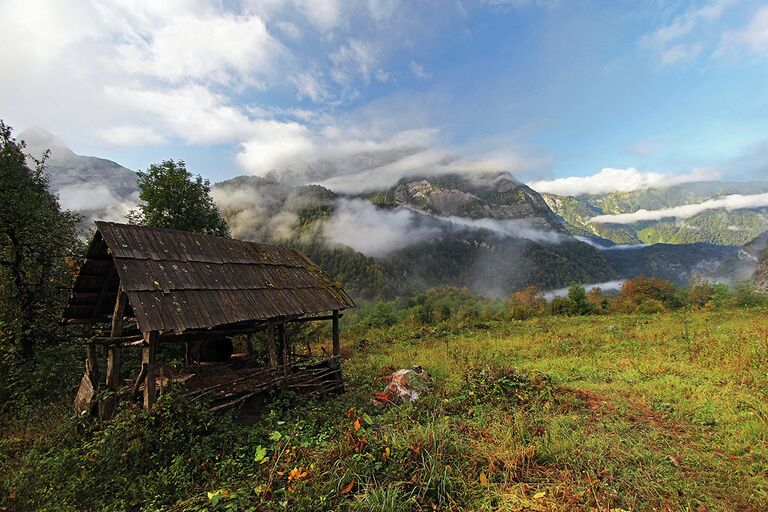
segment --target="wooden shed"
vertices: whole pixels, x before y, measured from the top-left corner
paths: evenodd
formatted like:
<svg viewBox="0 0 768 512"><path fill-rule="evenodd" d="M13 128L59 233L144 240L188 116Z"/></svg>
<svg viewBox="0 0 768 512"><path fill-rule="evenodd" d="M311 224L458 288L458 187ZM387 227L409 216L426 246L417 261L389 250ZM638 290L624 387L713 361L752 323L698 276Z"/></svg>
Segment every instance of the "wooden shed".
<svg viewBox="0 0 768 512"><path fill-rule="evenodd" d="M103 222L96 222L97 228L77 277L63 320L67 323L82 323L91 327L92 333L86 344L86 367L75 404L80 411L92 406L100 384L97 346L104 346L106 365L103 385L117 392L129 387L132 398L143 393L143 407L150 408L159 390L173 380L189 380L202 369L189 355L194 343L219 343L228 337L266 331L268 363L261 369L240 361L239 369L225 378L201 391L209 395L215 388L229 400L220 405L239 403L251 393L276 383L301 390L320 390L327 381L340 381L339 315L341 311L354 306L354 302L340 286L300 252L289 248L167 229ZM332 324L332 352L326 360L309 362L297 357L285 332L288 322L330 320ZM186 371L178 375L158 375L157 345L165 343L182 343L187 348ZM131 382L121 378L122 350L136 347L141 351L141 370ZM222 366L206 372L223 374L230 369ZM107 403L107 416L115 404Z"/></svg>

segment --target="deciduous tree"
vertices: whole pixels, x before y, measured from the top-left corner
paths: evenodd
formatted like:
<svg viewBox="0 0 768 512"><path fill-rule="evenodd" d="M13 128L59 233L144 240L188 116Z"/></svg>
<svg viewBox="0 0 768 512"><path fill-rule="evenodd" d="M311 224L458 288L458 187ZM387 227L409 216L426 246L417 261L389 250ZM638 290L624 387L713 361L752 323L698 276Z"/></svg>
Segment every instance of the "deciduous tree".
<svg viewBox="0 0 768 512"><path fill-rule="evenodd" d="M0 121L0 320L4 325L0 330L5 344L13 343L21 357L28 360L33 358L35 343L53 336L76 267L75 259L81 246L76 236L77 215L60 209L57 198L49 192L47 176L45 172L45 156L39 161L26 154L24 142L18 142L13 138L11 128Z"/></svg>
<svg viewBox="0 0 768 512"><path fill-rule="evenodd" d="M195 176L188 171L183 161L166 160L157 164L153 164L144 172L139 172L138 186L140 191L139 197L142 202L137 209L129 214L129 219L132 223L158 227L176 229L198 233L230 237L230 231L226 221L216 206L210 194L210 183L199 175Z"/></svg>

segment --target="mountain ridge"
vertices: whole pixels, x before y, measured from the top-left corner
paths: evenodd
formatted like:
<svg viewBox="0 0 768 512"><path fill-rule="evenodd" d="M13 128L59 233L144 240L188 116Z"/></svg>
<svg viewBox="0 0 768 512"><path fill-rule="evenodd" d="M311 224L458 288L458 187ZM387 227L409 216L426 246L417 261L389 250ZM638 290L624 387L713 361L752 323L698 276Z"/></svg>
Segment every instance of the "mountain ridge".
<svg viewBox="0 0 768 512"><path fill-rule="evenodd" d="M643 273L683 282L732 258L739 249L708 244L643 246L635 236L633 248L623 248L592 230L577 227L549 205L553 201L579 200L539 193L506 172L479 175L406 176L388 189L359 195L338 193L318 185L298 185L270 177L241 176L212 185L212 195L238 238L294 245L363 297L400 295L428 287L448 285L467 287L490 295L504 295L529 285L555 289L575 282L592 283L624 278ZM138 199L135 172L106 159L77 155L49 133L37 129L20 135L29 139L30 150L41 154L46 145L54 147L48 160L52 192L60 194L62 206L75 205L86 217L86 222L95 218L120 219ZM578 203L589 216L602 210L590 204Z"/></svg>

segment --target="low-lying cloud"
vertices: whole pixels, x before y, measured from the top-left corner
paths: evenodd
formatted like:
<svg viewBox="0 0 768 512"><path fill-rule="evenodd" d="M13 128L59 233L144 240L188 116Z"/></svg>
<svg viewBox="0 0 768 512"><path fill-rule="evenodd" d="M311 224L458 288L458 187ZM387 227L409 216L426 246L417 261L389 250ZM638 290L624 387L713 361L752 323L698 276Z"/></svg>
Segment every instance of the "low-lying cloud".
<svg viewBox="0 0 768 512"><path fill-rule="evenodd" d="M245 182L219 184L212 188L211 195L220 210L226 218L234 237L249 240L265 241L282 240L290 237L299 218L298 211L302 205L298 201L295 189L276 183L253 184Z"/></svg>
<svg viewBox="0 0 768 512"><path fill-rule="evenodd" d="M448 222L455 225L472 229L480 229L489 231L506 237L519 238L545 243L560 243L567 240L572 240L571 236L551 231L546 231L535 226L531 221L524 219L496 219L488 218L476 219L454 216L435 216L434 218Z"/></svg>
<svg viewBox="0 0 768 512"><path fill-rule="evenodd" d="M657 187L665 187L687 183L703 181L712 181L718 179L721 174L718 170L709 168L700 168L684 174L673 174L653 172L644 172L632 167L626 169L606 168L593 175L582 177L572 177L535 181L528 183L530 187L539 192L549 193L566 196L572 196L602 194L619 191L626 192Z"/></svg>
<svg viewBox="0 0 768 512"><path fill-rule="evenodd" d="M438 227L420 224L414 211L402 208L391 210L379 209L369 202L361 199L343 199L338 201L336 210L329 220L322 228L328 243L348 246L371 257L381 257L405 247L431 239L439 235L441 231Z"/></svg>
<svg viewBox="0 0 768 512"><path fill-rule="evenodd" d="M104 184L87 184L75 184L62 186L56 192L62 209L76 212L82 215L83 225L89 228L93 226L93 222L97 220L120 222L125 222L129 212L137 207L138 201L138 193L131 194L130 197L119 197Z"/></svg>
<svg viewBox="0 0 768 512"><path fill-rule="evenodd" d="M604 292L618 292L626 280L622 279L623 280L616 280L598 283L588 284L583 285L586 290L590 290L594 288L598 288ZM547 291L544 294L546 299L550 300L555 297L560 296L568 296L569 287L568 287Z"/></svg>
<svg viewBox="0 0 768 512"><path fill-rule="evenodd" d="M409 246L433 240L452 230L478 230L487 231L505 238L526 239L543 243L559 243L573 239L570 236L537 228L532 222L524 219L476 219L454 216L436 216L410 207L399 207L391 210L378 208L366 200L345 198L337 201L335 210L331 218L322 226L322 231L328 243L348 246L368 256L379 258Z"/></svg>
<svg viewBox="0 0 768 512"><path fill-rule="evenodd" d="M768 207L768 193L748 195L735 194L716 199L710 199L701 203L680 206L655 210L641 209L635 212L622 214L602 215L591 218L589 222L596 223L630 224L642 221L650 221L668 218L689 218L708 210L721 209L732 210L750 208Z"/></svg>

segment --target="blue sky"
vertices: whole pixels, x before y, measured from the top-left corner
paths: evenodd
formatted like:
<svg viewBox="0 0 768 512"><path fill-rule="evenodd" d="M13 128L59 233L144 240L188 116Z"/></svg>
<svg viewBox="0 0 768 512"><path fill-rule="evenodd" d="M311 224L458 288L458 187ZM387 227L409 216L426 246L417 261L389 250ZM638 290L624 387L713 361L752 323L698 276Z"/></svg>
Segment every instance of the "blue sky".
<svg viewBox="0 0 768 512"><path fill-rule="evenodd" d="M741 179L768 179L768 4L747 0L674 1L489 0L485 1L307 0L130 2L126 1L5 0L0 6L0 46L14 48L0 57L0 116L18 131L35 124L53 132L79 153L98 155L138 170L164 158L185 159L190 169L216 181L244 173L293 172L318 180L317 161L340 171L324 171L321 181L349 191L386 183L407 172L508 170L524 179L540 183L557 178L597 175L604 168L623 169L641 175L673 174ZM373 155L374 169L362 167L355 155Z"/></svg>

